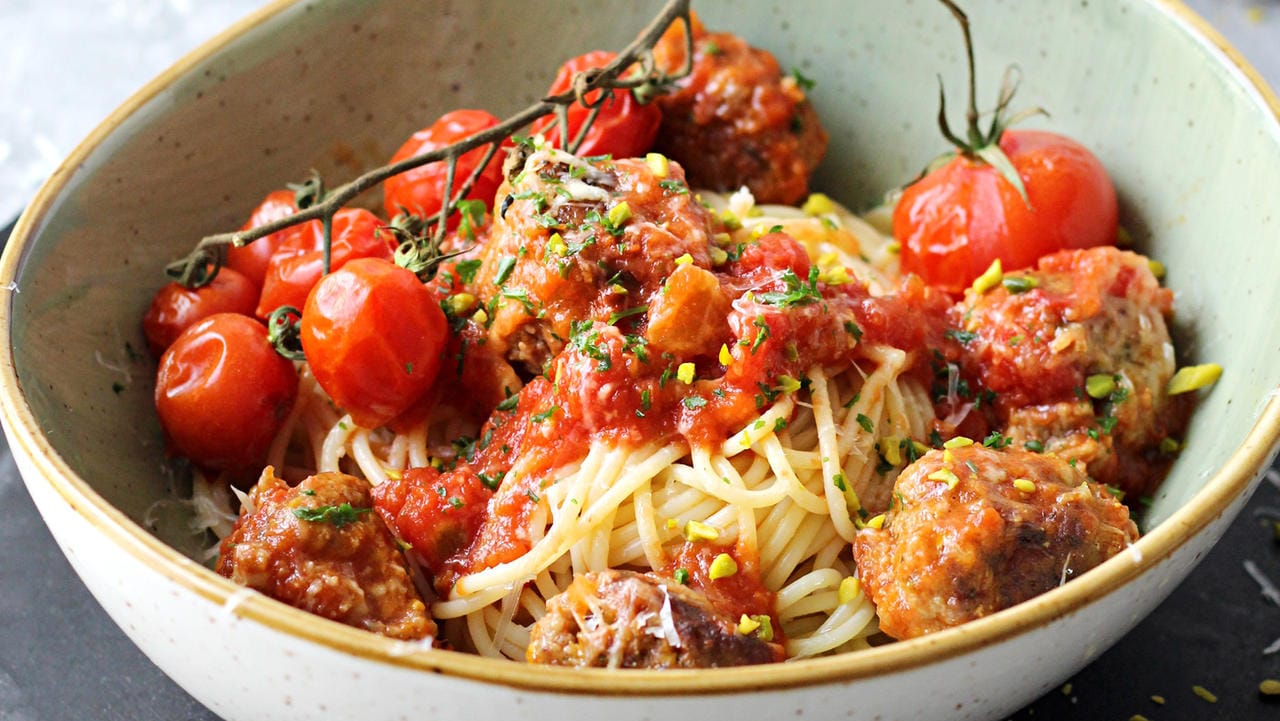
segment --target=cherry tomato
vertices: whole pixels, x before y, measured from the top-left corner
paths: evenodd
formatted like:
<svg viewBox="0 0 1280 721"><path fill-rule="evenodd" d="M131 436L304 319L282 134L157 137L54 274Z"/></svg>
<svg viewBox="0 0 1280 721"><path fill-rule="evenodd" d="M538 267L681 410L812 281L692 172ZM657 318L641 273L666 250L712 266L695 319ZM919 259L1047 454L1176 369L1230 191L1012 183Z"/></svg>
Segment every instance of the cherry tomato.
<svg viewBox="0 0 1280 721"><path fill-rule="evenodd" d="M240 272L259 287L263 284L270 258L281 245L287 242L300 243L310 246L320 243L322 227L319 221L308 222L281 230L254 241L242 247L229 249L225 266ZM271 191L253 213L240 230L252 229L296 213L298 209L293 190L282 190Z"/></svg>
<svg viewBox="0 0 1280 721"><path fill-rule="evenodd" d="M661 110L654 104L640 104L629 90L613 90L611 99L606 100L576 153L581 156L611 155L617 158L639 157L651 149L661 121ZM616 57L616 53L604 51L593 51L572 59L562 65L547 95L560 94L570 89L574 75L586 69L604 67ZM576 102L568 108L569 138L574 139L590 114L590 109ZM555 147L562 147L554 114L540 119L533 126L534 133L541 132ZM587 102L594 102L604 91L596 90L586 95Z"/></svg>
<svg viewBox="0 0 1280 721"><path fill-rule="evenodd" d="M444 203L444 187L447 177L447 164L442 161L424 165L389 178L383 184L385 210L389 219L404 211L424 218L439 212ZM499 119L486 111L463 109L446 113L431 125L413 134L392 157L391 164L458 142L499 124ZM491 209L496 191L503 181L502 168L506 156L500 149L490 159L466 197L484 202L486 208ZM459 156L453 187L454 193L476 169L484 158L488 146L482 146ZM457 227L458 219L455 214L448 223L450 228ZM508 138L501 144L508 147L511 143Z"/></svg>
<svg viewBox="0 0 1280 721"><path fill-rule="evenodd" d="M295 236L284 243L277 249L268 266L256 312L259 318L265 318L278 307L286 304L301 309L311 290L323 275L322 235L313 239L302 236ZM334 215L332 230L331 271L339 269L352 259L369 257L391 260L397 244L391 232L380 230L385 224L372 213L364 209L343 208Z"/></svg>
<svg viewBox="0 0 1280 721"><path fill-rule="evenodd" d="M928 283L959 295L998 258L1006 271L1033 266L1039 257L1064 249L1083 248L1113 243L1117 233L1117 202L1114 188L1100 161L1079 143L1060 135L1043 131L1007 130L998 142L1023 182L1028 200L991 165L959 155L905 190L893 214L893 235L901 246L901 270L919 275Z"/></svg>
<svg viewBox="0 0 1280 721"><path fill-rule="evenodd" d="M320 387L362 427L375 428L385 424L411 407L432 388L447 342L447 321L435 297L414 274L383 259L362 258L353 260L320 281L308 297L301 320L301 343L309 365Z"/></svg>
<svg viewBox="0 0 1280 721"><path fill-rule="evenodd" d="M271 443L289 413L297 396L298 380L293 364L277 354L268 341L266 327L254 318L234 313L220 313L204 318L184 331L160 358L154 402L171 452L207 469L234 471L250 470L263 462Z"/></svg>
<svg viewBox="0 0 1280 721"><path fill-rule="evenodd" d="M156 294L143 318L143 328L151 353L158 358L184 330L198 321L216 313L226 312L252 315L258 302L258 288L242 274L228 267L223 267L209 284L197 289L188 289L175 282L163 286Z"/></svg>

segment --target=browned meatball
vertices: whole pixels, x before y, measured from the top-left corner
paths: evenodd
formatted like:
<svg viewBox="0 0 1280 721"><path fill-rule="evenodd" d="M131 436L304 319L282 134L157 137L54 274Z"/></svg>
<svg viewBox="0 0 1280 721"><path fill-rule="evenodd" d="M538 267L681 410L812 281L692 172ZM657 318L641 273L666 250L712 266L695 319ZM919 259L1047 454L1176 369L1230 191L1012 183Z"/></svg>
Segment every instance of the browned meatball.
<svg viewBox="0 0 1280 721"><path fill-rule="evenodd" d="M549 600L546 615L534 625L527 653L528 662L567 666L623 668L707 668L767 663L784 660L785 653L780 645L738 632L736 622L717 613L702 593L657 575L611 570L577 577L565 592Z"/></svg>
<svg viewBox="0 0 1280 721"><path fill-rule="evenodd" d="M1028 442L1078 462L1093 480L1118 487L1134 498L1149 492L1163 476L1168 459L1159 449L1166 437L1180 438L1190 408L1188 397L1168 396L1164 390L1176 367L1165 317L1171 314L1172 296L1154 277L1144 256L1107 247L1061 252L1041 259L1036 270L1009 275L1013 290L1002 285L981 294L970 291L955 311L965 350L961 363L994 397L995 424L1019 446ZM1085 385L1090 375L1112 380L1093 389L1098 397L1091 397Z"/></svg>
<svg viewBox="0 0 1280 721"><path fill-rule="evenodd" d="M695 27L693 73L677 82L675 91L656 100L664 113L655 148L682 163L693 186L728 192L747 186L760 203L796 204L806 197L811 174L825 155L828 138L803 90L792 75L784 77L776 59L769 52L749 46L742 38L728 33L706 33ZM687 52L682 32L669 32L655 49L655 59L668 73L681 69Z"/></svg>
<svg viewBox="0 0 1280 721"><path fill-rule="evenodd" d="M895 485L895 500L880 529L866 527L855 537L854 552L860 580L878 610L881 630L896 639L910 638L950 627L1000 611L1053 588L1100 564L1137 539L1138 531L1123 504L1060 457L1009 449L1000 451L973 445L948 451L931 451L903 471Z"/></svg>
<svg viewBox="0 0 1280 721"><path fill-rule="evenodd" d="M368 482L342 473L317 473L291 489L268 468L250 493L249 500L234 529L222 542L216 571L230 579L290 605L339 622L403 640L415 640L436 636L436 627L413 583L396 543L377 514L372 513Z"/></svg>
<svg viewBox="0 0 1280 721"><path fill-rule="evenodd" d="M641 159L585 160L549 148L530 153L513 179L500 190L497 217L481 256L482 265L471 287L487 314L488 342L494 350L533 374L541 371L545 362L561 350L573 333L573 321L588 319L631 327L644 320L645 309L680 262L709 269L714 218L690 193L680 167L673 162L657 171Z"/></svg>

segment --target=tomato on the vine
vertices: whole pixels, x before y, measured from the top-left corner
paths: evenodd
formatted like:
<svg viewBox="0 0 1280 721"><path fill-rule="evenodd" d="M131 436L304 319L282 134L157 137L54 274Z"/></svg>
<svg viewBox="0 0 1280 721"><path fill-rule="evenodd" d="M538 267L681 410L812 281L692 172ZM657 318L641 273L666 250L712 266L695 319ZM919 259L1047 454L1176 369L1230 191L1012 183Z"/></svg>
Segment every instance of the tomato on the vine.
<svg viewBox="0 0 1280 721"><path fill-rule="evenodd" d="M270 259L281 246L287 243L298 245L314 246L320 242L322 228L319 221L310 221L286 228L254 241L244 246L229 248L225 265L241 273L259 287L263 284ZM270 192L255 209L240 230L249 230L294 214L299 210L294 191L282 189Z"/></svg>
<svg viewBox="0 0 1280 721"><path fill-rule="evenodd" d="M324 274L323 252L320 235L313 239L301 235L288 240L277 249L268 266L256 312L260 318L265 318L282 304L301 309L311 290ZM336 212L333 220L330 271L337 270L355 258L377 258L389 260L393 257L397 242L393 233L383 229L385 224L371 212L356 208L344 208Z"/></svg>
<svg viewBox="0 0 1280 721"><path fill-rule="evenodd" d="M353 260L320 281L308 297L301 319L301 343L309 366L321 388L362 427L373 428L387 424L423 398L434 384L447 343L447 320L436 298L413 273L383 259L364 258Z"/></svg>
<svg viewBox="0 0 1280 721"><path fill-rule="evenodd" d="M577 151L579 156L611 155L618 158L641 157L652 148L662 117L661 110L654 104L641 104L629 89L612 90L612 97L605 100ZM604 67L616 57L616 53L605 51L594 51L571 59L561 66L547 95L556 95L570 90L575 74L588 69ZM533 126L533 132L543 134L554 147L565 147L560 138L559 127L554 114L539 119ZM569 140L576 138L591 112L590 108L575 102L568 107ZM601 97L603 90L595 90L585 96L588 103L593 103Z"/></svg>
<svg viewBox="0 0 1280 721"><path fill-rule="evenodd" d="M1006 115L1016 89L1016 76L1007 73L988 127L980 127L977 105L974 55L967 15L950 0L942 0L962 27L969 72L966 126L963 138L952 131L947 121L944 95L938 119L941 132L956 149L955 157L905 188L892 216L893 235L900 245L902 270L957 296L998 259L1004 271L1032 267L1040 257L1064 249L1081 249L1115 242L1118 230L1118 211L1115 190L1103 165L1088 149L1070 138L1052 132L1005 129L1020 116L1044 111L1037 109Z"/></svg>
<svg viewBox="0 0 1280 721"><path fill-rule="evenodd" d="M446 162L438 160L393 176L383 183L385 210L389 219L404 211L424 219L438 213L443 206L448 167ZM499 124L499 119L484 110L459 109L445 114L429 126L414 133L391 158L391 164L459 142ZM502 168L506 155L501 149L490 158L465 198L483 202L491 210L498 187L502 184ZM453 183L454 194L479 166L487 152L487 144L464 153L458 158ZM448 224L450 228L456 227L459 219L456 215L451 217ZM503 140L502 146L510 146L510 138Z"/></svg>
<svg viewBox="0 0 1280 721"><path fill-rule="evenodd" d="M216 313L226 312L252 316L258 301L259 293L257 286L242 274L228 267L222 267L209 284L195 289L188 289L175 282L168 283L157 292L143 318L143 328L150 352L158 358L184 330L198 321Z"/></svg>
<svg viewBox="0 0 1280 721"><path fill-rule="evenodd" d="M204 468L219 471L244 471L262 464L273 439L282 426L296 399L299 381L293 364L279 355L268 341L267 328L253 317L232 313L217 313L198 322L183 332L160 358L154 401L171 452Z"/></svg>
<svg viewBox="0 0 1280 721"><path fill-rule="evenodd" d="M1118 214L1115 190L1101 162L1081 144L1061 135L1042 131L1007 130L998 143L1022 181L1026 197L989 162L959 155L905 190L893 214L893 236L901 244L901 270L918 274L928 283L959 295L998 258L1006 271L1033 266L1039 257L1064 249L1086 248L1115 242Z"/></svg>

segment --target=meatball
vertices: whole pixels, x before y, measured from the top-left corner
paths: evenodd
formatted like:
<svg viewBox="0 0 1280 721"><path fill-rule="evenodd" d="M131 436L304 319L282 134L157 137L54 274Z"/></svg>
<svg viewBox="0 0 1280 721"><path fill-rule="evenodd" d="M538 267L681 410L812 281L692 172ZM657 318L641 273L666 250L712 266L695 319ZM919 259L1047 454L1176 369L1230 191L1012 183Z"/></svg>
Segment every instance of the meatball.
<svg viewBox="0 0 1280 721"><path fill-rule="evenodd" d="M623 668L706 668L768 663L784 660L785 653L780 645L738 632L736 622L718 613L700 592L657 575L610 570L576 577L567 590L548 601L546 614L533 627L527 655L528 662L567 666Z"/></svg>
<svg viewBox="0 0 1280 721"><path fill-rule="evenodd" d="M481 256L482 264L471 286L487 315L488 343L516 365L534 374L541 372L548 359L558 353L573 333L573 322L589 319L632 326L643 321L645 309L676 268L685 263L704 269L711 267L711 241L716 220L690 193L680 166L674 163L650 164L638 159L581 159L548 147L529 153L509 184L500 189L497 217Z"/></svg>
<svg viewBox="0 0 1280 721"><path fill-rule="evenodd" d="M268 468L252 490L233 531L222 542L216 571L232 580L285 603L326 618L402 640L417 640L435 636L437 629L413 583L397 544L377 514L372 513L368 482L342 473L327 472L311 476L292 489Z"/></svg>
<svg viewBox="0 0 1280 721"><path fill-rule="evenodd" d="M854 551L860 580L878 610L881 630L894 638L905 639L944 629L997 612L1058 586L1103 562L1137 539L1139 533L1124 504L1062 458L1013 449L997 451L976 444L947 451L931 451L907 468L895 482L895 500L881 528L864 527L855 538Z"/></svg>
<svg viewBox="0 0 1280 721"><path fill-rule="evenodd" d="M728 33L707 33L695 24L692 74L676 82L674 91L655 100L664 113L655 148L682 163L693 186L731 193L746 185L759 203L797 204L807 196L810 176L826 153L828 137L796 77L782 75L778 62L771 53L752 47L741 38ZM655 46L655 60L666 72L681 70L687 57L683 30L672 30Z"/></svg>
<svg viewBox="0 0 1280 721"><path fill-rule="evenodd" d="M1182 435L1190 408L1188 397L1166 395L1166 387L1176 368L1166 321L1172 306L1172 292L1159 286L1145 257L1110 247L1060 252L1041 259L1036 270L1006 276L1007 283L980 294L971 289L954 311L965 351L960 363L993 397L994 424L1020 446L1029 443L1078 462L1091 478L1137 496L1148 493L1158 482L1169 459L1159 451L1163 439Z"/></svg>

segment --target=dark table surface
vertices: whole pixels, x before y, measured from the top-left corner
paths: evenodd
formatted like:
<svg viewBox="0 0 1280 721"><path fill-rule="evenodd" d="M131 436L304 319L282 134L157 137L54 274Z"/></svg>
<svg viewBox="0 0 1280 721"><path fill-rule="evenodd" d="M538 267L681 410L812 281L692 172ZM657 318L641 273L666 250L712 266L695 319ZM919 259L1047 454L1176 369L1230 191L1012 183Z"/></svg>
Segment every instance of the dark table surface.
<svg viewBox="0 0 1280 721"><path fill-rule="evenodd" d="M1258 584L1243 568L1250 560L1268 577L1280 585L1280 538L1271 521L1280 521L1280 466L1278 462L1223 539L1166 602L1109 651L1066 683L1013 716L1016 721L1125 721L1138 714L1155 721L1275 721L1280 718L1280 697L1261 695L1258 684L1265 679L1280 679L1280 653L1262 653L1280 637L1280 608L1263 598ZM117 628L78 579L49 534L20 479L8 447L0 440L0 582L0 721L52 721L96 719L102 721L203 721L217 718L166 677ZM1212 704L1192 691L1197 685L1217 696ZM0 248L11 229L0 230Z"/></svg>

